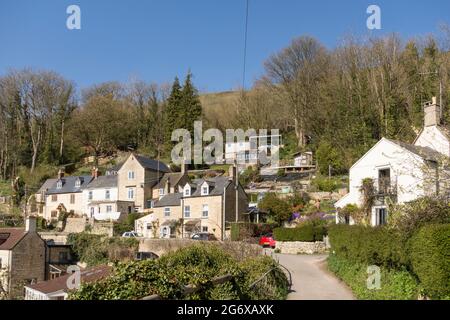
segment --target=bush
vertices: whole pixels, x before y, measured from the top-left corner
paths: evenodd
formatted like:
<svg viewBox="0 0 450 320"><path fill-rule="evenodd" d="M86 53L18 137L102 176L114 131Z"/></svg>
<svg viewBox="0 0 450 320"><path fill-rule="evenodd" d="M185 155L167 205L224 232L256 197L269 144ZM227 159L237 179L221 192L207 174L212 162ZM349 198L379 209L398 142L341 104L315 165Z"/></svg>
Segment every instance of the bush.
<svg viewBox="0 0 450 320"><path fill-rule="evenodd" d="M331 178L320 176L315 177L311 182L312 188L313 186L316 191L327 192L331 192L335 191L340 188L342 184L340 180L336 178Z"/></svg>
<svg viewBox="0 0 450 320"><path fill-rule="evenodd" d="M368 300L410 300L417 299L419 291L419 286L414 276L405 269L395 270L384 267L380 267L381 275L380 289L368 289L367 284L368 275L367 270L368 264L356 263L352 260L347 259L335 254L331 254L328 258L328 268L347 284L351 288L357 299Z"/></svg>
<svg viewBox="0 0 450 320"><path fill-rule="evenodd" d="M284 299L287 294L287 279L283 272L278 268L276 263L272 258L260 256L240 263L215 244L197 244L165 255L157 260L133 261L116 265L112 275L100 281L82 285L79 290L70 294L69 298L76 300L102 300L125 299L138 299L156 293L165 299L178 299L182 298L199 300L200 299ZM210 283L210 279L229 273L234 276L233 280L214 287ZM183 287L189 284L203 287L199 292L183 297ZM258 288L250 287L251 283L273 268L275 268Z"/></svg>
<svg viewBox="0 0 450 320"><path fill-rule="evenodd" d="M84 232L76 234L69 234L67 241L67 244L72 245L73 251L79 261L86 263L89 266L93 266L110 262L133 259L138 247L138 241L133 238L112 238L102 235L97 235Z"/></svg>
<svg viewBox="0 0 450 320"><path fill-rule="evenodd" d="M418 277L422 285L426 295L434 299L450 299L450 224L442 224L440 225L429 225L422 228L411 240L411 251L410 251L412 267L414 272Z"/></svg>
<svg viewBox="0 0 450 320"><path fill-rule="evenodd" d="M273 228L275 226L271 224L259 223L261 224L253 223L246 223L240 222L242 223L231 223L231 241L240 241L256 237L260 237L260 236L270 232Z"/></svg>
<svg viewBox="0 0 450 320"><path fill-rule="evenodd" d="M326 230L324 226L317 226L308 223L295 228L276 228L273 233L276 241L294 241L309 242L322 241L324 236L326 234Z"/></svg>
<svg viewBox="0 0 450 320"><path fill-rule="evenodd" d="M345 171L344 159L341 152L334 148L330 143L326 142L321 142L318 147L316 151L316 157L318 166L321 174L326 175L328 174L329 167L331 165L333 173L341 173Z"/></svg>
<svg viewBox="0 0 450 320"><path fill-rule="evenodd" d="M383 227L372 227L356 225L351 226L342 224L331 226L328 231L329 237L332 250L339 256L358 263L373 265L385 266L389 268L399 267L403 265L408 265L408 258L406 254L406 249L405 242L402 241L398 233Z"/></svg>

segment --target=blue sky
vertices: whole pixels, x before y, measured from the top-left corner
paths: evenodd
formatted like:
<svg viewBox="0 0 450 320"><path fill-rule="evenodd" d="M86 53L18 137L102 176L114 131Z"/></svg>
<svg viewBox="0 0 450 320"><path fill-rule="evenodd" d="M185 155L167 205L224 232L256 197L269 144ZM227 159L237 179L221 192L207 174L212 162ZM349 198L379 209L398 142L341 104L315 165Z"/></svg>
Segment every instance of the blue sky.
<svg viewBox="0 0 450 320"><path fill-rule="evenodd" d="M203 92L230 90L239 87L242 82L244 34L245 0L38 0L0 0L0 74L4 74L10 68L32 67L38 69L51 69L76 82L80 89L92 84L112 80L125 81L137 77L141 79L160 83L172 81L176 74L183 79L188 69L192 70L196 86ZM370 0L347 0L343 1L323 0L308 1L294 0L250 0L247 64L247 87L263 73L263 62L272 54L289 44L294 37L306 34L316 37L329 48L335 47L346 34L368 34L366 9L371 4L380 5L382 12L382 30L369 31L376 35L395 32L406 38L437 32L440 23L450 23L450 0ZM81 30L67 30L66 25L66 9L71 3L81 7Z"/></svg>

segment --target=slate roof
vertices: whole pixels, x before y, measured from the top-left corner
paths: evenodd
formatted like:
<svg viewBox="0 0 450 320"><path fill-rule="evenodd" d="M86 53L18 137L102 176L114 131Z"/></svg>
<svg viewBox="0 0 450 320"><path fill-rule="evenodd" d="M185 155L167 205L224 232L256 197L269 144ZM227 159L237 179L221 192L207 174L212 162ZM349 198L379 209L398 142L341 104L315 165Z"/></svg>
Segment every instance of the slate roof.
<svg viewBox="0 0 450 320"><path fill-rule="evenodd" d="M445 156L440 153L428 147L425 147L417 146L396 140L386 139L394 143L415 154L421 157L426 160L437 161L437 162L440 160Z"/></svg>
<svg viewBox="0 0 450 320"><path fill-rule="evenodd" d="M117 187L118 185L118 176L114 175L108 175L106 176L100 176L96 179L92 180L87 187L87 189L111 188Z"/></svg>
<svg viewBox="0 0 450 320"><path fill-rule="evenodd" d="M179 206L181 203L182 193L172 193L164 196L159 200L156 202L154 206L157 207L158 207Z"/></svg>
<svg viewBox="0 0 450 320"><path fill-rule="evenodd" d="M144 156L140 155L134 155L136 159L144 168L149 169L156 171L160 171L168 173L170 172L170 170L167 166L167 165L160 161L148 158Z"/></svg>
<svg viewBox="0 0 450 320"><path fill-rule="evenodd" d="M210 186L209 196L222 195L224 191L224 190L231 182L228 177L224 177L222 176L220 177L211 178L205 179L197 180L197 186L196 191L192 193L191 197L201 196L201 185L206 181Z"/></svg>
<svg viewBox="0 0 450 320"><path fill-rule="evenodd" d="M165 173L159 182L156 187L159 188L163 188L167 182L168 180L170 184L170 186L175 186L180 180L183 176L184 174L180 172L175 172L177 173Z"/></svg>
<svg viewBox="0 0 450 320"><path fill-rule="evenodd" d="M58 179L47 179L41 187L38 192L39 193L40 193L47 190L48 189L50 189L55 183L56 185L56 183Z"/></svg>
<svg viewBox="0 0 450 320"><path fill-rule="evenodd" d="M27 285L26 287L33 289L42 293L47 294L59 291L62 291L68 292L67 281L71 274L67 274L52 280L40 282L36 284L32 285ZM81 271L80 278L82 284L87 283L91 283L97 281L110 275L112 271L112 267L108 266L98 266Z"/></svg>
<svg viewBox="0 0 450 320"><path fill-rule="evenodd" d="M25 229L23 228L0 228L0 250L12 250L24 237L27 233Z"/></svg>
<svg viewBox="0 0 450 320"><path fill-rule="evenodd" d="M57 184L59 180L55 179L48 179L51 180L55 180L55 181L47 191L47 194L56 194L73 193L82 192L82 190L86 189L89 184L93 179L93 177L91 176L68 176L62 178L63 184L62 188L60 189L57 188ZM76 181L81 178L81 185L79 188L75 187Z"/></svg>

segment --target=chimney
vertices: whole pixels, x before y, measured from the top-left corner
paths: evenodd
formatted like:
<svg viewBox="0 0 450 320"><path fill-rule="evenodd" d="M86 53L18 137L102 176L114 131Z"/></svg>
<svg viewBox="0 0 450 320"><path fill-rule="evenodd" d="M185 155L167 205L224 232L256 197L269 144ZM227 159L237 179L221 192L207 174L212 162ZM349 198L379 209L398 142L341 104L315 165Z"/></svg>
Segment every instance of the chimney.
<svg viewBox="0 0 450 320"><path fill-rule="evenodd" d="M440 124L440 107L437 103L437 98L433 97L431 102L427 102L424 107L425 120L424 124L426 128L427 127L436 126Z"/></svg>
<svg viewBox="0 0 450 320"><path fill-rule="evenodd" d="M99 171L97 167L93 167L91 173L92 177L95 179L97 179L99 175Z"/></svg>
<svg viewBox="0 0 450 320"><path fill-rule="evenodd" d="M63 178L65 173L64 170L65 169L59 169L58 174L58 179L62 179Z"/></svg>
<svg viewBox="0 0 450 320"><path fill-rule="evenodd" d="M229 180L235 182L237 174L237 169L236 165L233 165L229 167Z"/></svg>
<svg viewBox="0 0 450 320"><path fill-rule="evenodd" d="M187 167L186 163L186 159L183 159L183 160L181 164L181 173L184 174L186 173L186 165Z"/></svg>
<svg viewBox="0 0 450 320"><path fill-rule="evenodd" d="M28 216L26 220L26 224L25 228L26 232L36 232L36 217L32 216Z"/></svg>

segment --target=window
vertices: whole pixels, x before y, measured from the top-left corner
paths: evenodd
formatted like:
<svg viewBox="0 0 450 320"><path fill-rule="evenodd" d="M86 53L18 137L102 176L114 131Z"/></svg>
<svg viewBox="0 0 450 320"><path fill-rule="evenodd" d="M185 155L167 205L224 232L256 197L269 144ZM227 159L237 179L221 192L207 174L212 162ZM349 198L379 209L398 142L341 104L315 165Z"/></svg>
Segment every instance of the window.
<svg viewBox="0 0 450 320"><path fill-rule="evenodd" d="M79 179L77 179L75 183L75 187L78 188L82 187L81 186L81 180Z"/></svg>
<svg viewBox="0 0 450 320"><path fill-rule="evenodd" d="M93 198L93 191L89 191L88 198L90 200L94 199Z"/></svg>
<svg viewBox="0 0 450 320"><path fill-rule="evenodd" d="M52 202L56 202L57 200L57 195L52 195Z"/></svg>
<svg viewBox="0 0 450 320"><path fill-rule="evenodd" d="M60 179L57 183L57 189L62 189L63 184L61 180Z"/></svg>
<svg viewBox="0 0 450 320"><path fill-rule="evenodd" d="M134 190L133 188L129 188L128 191L128 199L134 199Z"/></svg>
<svg viewBox="0 0 450 320"><path fill-rule="evenodd" d="M387 216L387 212L386 208L380 208L376 209L376 225L382 225L386 224Z"/></svg>
<svg viewBox="0 0 450 320"><path fill-rule="evenodd" d="M184 194L184 196L190 196L190 191L191 193L190 187L186 186L188 187L185 187Z"/></svg>
<svg viewBox="0 0 450 320"><path fill-rule="evenodd" d="M56 218L58 214L57 211L51 211L51 216L52 218Z"/></svg>
<svg viewBox="0 0 450 320"><path fill-rule="evenodd" d="M165 208L164 209L164 216L166 217L170 217L170 209L171 208L167 207Z"/></svg>
<svg viewBox="0 0 450 320"><path fill-rule="evenodd" d="M186 218L190 218L190 206L184 206L184 217Z"/></svg>
<svg viewBox="0 0 450 320"><path fill-rule="evenodd" d="M109 200L110 198L110 190L106 190L105 193L105 199Z"/></svg>
<svg viewBox="0 0 450 320"><path fill-rule="evenodd" d="M135 179L135 175L134 171L129 171L128 174L128 179L130 180L134 180Z"/></svg>
<svg viewBox="0 0 450 320"><path fill-rule="evenodd" d="M201 193L201 195L208 195L209 193L209 189L208 185L204 185L202 188Z"/></svg>
<svg viewBox="0 0 450 320"><path fill-rule="evenodd" d="M202 226L202 232L208 232L208 227L206 226Z"/></svg>
<svg viewBox="0 0 450 320"><path fill-rule="evenodd" d="M112 206L111 205L107 205L106 207L106 211L107 213L111 213L112 211Z"/></svg>
<svg viewBox="0 0 450 320"><path fill-rule="evenodd" d="M153 208L154 204L154 201L152 200L147 200L147 208Z"/></svg>
<svg viewBox="0 0 450 320"><path fill-rule="evenodd" d="M204 204L202 207L202 216L203 218L207 218L209 215L209 208L208 204Z"/></svg>
<svg viewBox="0 0 450 320"><path fill-rule="evenodd" d="M379 177L378 186L379 190L378 190L380 194L388 194L391 190L391 179L390 170L389 168L387 169L383 169L378 171L378 179Z"/></svg>
<svg viewBox="0 0 450 320"><path fill-rule="evenodd" d="M90 214L92 218L94 215L94 207L91 207L90 210Z"/></svg>
<svg viewBox="0 0 450 320"><path fill-rule="evenodd" d="M159 191L159 195L162 196L166 193L165 192L164 188L160 188Z"/></svg>
<svg viewBox="0 0 450 320"><path fill-rule="evenodd" d="M100 215L101 211L101 207L98 207L98 212Z"/></svg>
<svg viewBox="0 0 450 320"><path fill-rule="evenodd" d="M71 194L70 197L70 204L75 204L75 194Z"/></svg>
<svg viewBox="0 0 450 320"><path fill-rule="evenodd" d="M152 230L152 224L148 223L146 225L146 229L148 230Z"/></svg>

